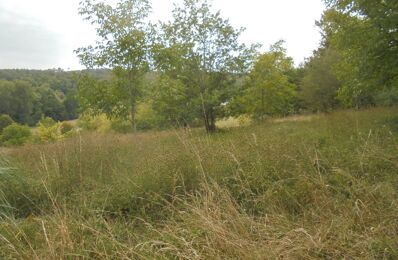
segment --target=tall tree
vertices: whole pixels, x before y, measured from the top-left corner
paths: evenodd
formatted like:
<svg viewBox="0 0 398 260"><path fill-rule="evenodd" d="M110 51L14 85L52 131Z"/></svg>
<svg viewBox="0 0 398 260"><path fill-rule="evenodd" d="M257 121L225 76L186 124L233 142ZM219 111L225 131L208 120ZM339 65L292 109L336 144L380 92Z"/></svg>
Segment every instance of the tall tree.
<svg viewBox="0 0 398 260"><path fill-rule="evenodd" d="M212 12L211 6L207 0L184 0L181 6L176 6L173 12L173 22L161 25L162 37L157 47L155 57L159 69L175 80L182 82L173 85L179 87L184 86L179 97L186 98L185 102L178 101L178 103L187 105L192 111L196 111L202 117L207 132L212 132L216 130L216 118L223 115L223 105L231 99L230 93L232 84L236 77L248 70L248 63L253 53L253 48L248 48L243 44L239 44L239 38L243 30L233 28L228 21L222 18L219 12Z"/></svg>
<svg viewBox="0 0 398 260"><path fill-rule="evenodd" d="M319 23L324 32L325 39L336 49L340 52L340 60L335 67L335 72L342 83L342 87L339 92L340 99L346 104L352 106L359 106L374 103L374 96L378 93L397 89L398 77L398 31L397 27L398 21L398 2L394 0L376 0L372 1L358 0L325 0L330 9L326 11L320 23Z"/></svg>
<svg viewBox="0 0 398 260"><path fill-rule="evenodd" d="M305 64L303 68L303 76L300 83L300 97L303 99L305 108L314 111L328 111L336 108L340 104L337 97L341 84L333 72L333 68L339 61L340 57L339 52L327 46L321 46Z"/></svg>
<svg viewBox="0 0 398 260"><path fill-rule="evenodd" d="M293 69L293 60L286 55L286 51L283 47L283 41L280 41L271 46L271 51L260 55L248 77L246 83L246 87L242 96L241 102L245 105L245 110L254 117L261 119L266 116L279 115L286 115L294 111L296 92L296 85L291 82L289 75Z"/></svg>
<svg viewBox="0 0 398 260"><path fill-rule="evenodd" d="M93 0L85 0L80 4L79 14L96 26L97 35L99 39L95 46L91 46L80 48L76 51L81 62L88 68L108 68L112 69L115 80L111 83L106 84L102 83L102 87L111 89L105 90L94 86L97 84L91 80L87 82L82 81L80 95L83 107L95 113L105 113L110 117L129 117L135 130L135 118L137 101L141 95L141 85L143 77L148 70L151 33L148 17L151 9L150 4L148 0L127 0L117 3L114 7L101 1ZM102 100L96 100L92 98L96 96L103 98L103 94L115 95L112 97L108 97ZM81 79L87 79L86 76Z"/></svg>

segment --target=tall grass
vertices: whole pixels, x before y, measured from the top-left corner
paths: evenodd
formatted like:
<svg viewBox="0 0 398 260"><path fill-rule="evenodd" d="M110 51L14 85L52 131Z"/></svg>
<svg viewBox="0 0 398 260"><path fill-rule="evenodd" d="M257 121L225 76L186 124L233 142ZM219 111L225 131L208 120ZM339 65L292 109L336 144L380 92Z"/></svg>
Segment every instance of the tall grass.
<svg viewBox="0 0 398 260"><path fill-rule="evenodd" d="M8 150L0 155L0 258L53 259L85 258L90 259L193 259L265 259L286 258L290 259L337 258L398 259L398 150L396 120L397 108L360 111L343 111L306 120L271 121L225 131L209 136L198 130L159 132L136 135L109 135L89 134L52 144L27 146Z"/></svg>

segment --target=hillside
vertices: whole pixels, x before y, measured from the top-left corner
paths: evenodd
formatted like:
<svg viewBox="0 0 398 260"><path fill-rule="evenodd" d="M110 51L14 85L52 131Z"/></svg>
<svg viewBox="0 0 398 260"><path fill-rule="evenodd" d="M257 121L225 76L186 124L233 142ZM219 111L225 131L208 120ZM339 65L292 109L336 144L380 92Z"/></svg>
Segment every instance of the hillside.
<svg viewBox="0 0 398 260"><path fill-rule="evenodd" d="M74 71L68 72L60 69L44 70L5 69L0 71L0 114L6 114L12 117L13 120L19 123L34 126L42 117L49 117L57 121L71 120L78 118L78 108L77 91L78 79L83 72L96 78L107 78L111 73L107 70L96 70Z"/></svg>
<svg viewBox="0 0 398 260"><path fill-rule="evenodd" d="M378 108L361 111L341 111L300 120L267 121L254 125L225 130L210 136L198 129L146 133L137 135L87 134L52 144L40 145L29 145L0 152L0 213L0 258L49 259L87 258L134 259L193 259L272 259L279 258L296 259L327 258L398 259L398 156L398 108Z"/></svg>

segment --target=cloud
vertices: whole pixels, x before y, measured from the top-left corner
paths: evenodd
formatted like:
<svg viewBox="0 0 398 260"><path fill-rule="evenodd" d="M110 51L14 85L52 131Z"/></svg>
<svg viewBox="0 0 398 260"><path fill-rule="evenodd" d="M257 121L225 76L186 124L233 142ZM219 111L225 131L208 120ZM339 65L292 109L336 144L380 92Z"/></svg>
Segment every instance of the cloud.
<svg viewBox="0 0 398 260"><path fill-rule="evenodd" d="M20 14L5 9L0 6L0 68L52 68L54 65L59 63L60 55L60 51L62 48L59 35L56 33L47 29L45 25L32 18L26 17Z"/></svg>

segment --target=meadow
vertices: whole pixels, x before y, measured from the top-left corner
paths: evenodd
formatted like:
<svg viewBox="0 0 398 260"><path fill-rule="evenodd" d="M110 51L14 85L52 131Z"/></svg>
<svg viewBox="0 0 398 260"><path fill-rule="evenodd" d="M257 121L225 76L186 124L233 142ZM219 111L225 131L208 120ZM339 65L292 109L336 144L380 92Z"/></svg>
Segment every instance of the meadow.
<svg viewBox="0 0 398 260"><path fill-rule="evenodd" d="M259 123L223 130L210 135L199 129L175 130L122 135L86 133L50 144L38 144L0 150L0 258L9 259L280 259L355 259L398 259L398 108L374 108L360 111L347 110L290 120L269 120Z"/></svg>

